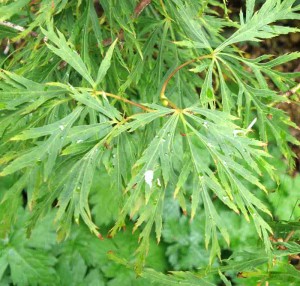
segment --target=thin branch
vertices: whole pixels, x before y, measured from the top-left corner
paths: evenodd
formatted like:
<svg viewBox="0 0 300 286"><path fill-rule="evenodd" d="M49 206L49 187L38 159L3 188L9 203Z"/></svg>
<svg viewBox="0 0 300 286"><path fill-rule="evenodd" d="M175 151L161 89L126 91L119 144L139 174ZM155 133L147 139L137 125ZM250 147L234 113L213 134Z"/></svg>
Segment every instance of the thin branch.
<svg viewBox="0 0 300 286"><path fill-rule="evenodd" d="M17 25L11 22L5 21L0 21L0 25L3 26L11 28L17 31L22 32L26 30L24 27ZM33 37L38 37L38 33L34 32L35 31L30 31L29 34Z"/></svg>
<svg viewBox="0 0 300 286"><path fill-rule="evenodd" d="M126 103L130 104L139 108L147 112L149 112L153 111L152 109L147 107L143 105L132 101L120 96L110 93L108 93L104 91L95 91L94 94L97 95L107 96L113 98L118 99L116 100L122 101Z"/></svg>
<svg viewBox="0 0 300 286"><path fill-rule="evenodd" d="M297 93L298 91L299 89L300 91L300 83L294 87L283 94L283 96L288 97L289 97Z"/></svg>
<svg viewBox="0 0 300 286"><path fill-rule="evenodd" d="M176 73L183 68L199 60L201 60L206 58L210 58L213 56L210 54L208 55L204 55L188 61L175 68L167 78L163 84L160 94L160 98L161 100L164 104L173 108L178 109L175 104L168 99L165 95L165 93L167 86L169 82Z"/></svg>
<svg viewBox="0 0 300 286"><path fill-rule="evenodd" d="M284 242L288 242L294 234L295 232L295 230L291 230L293 231L290 231L286 238L285 237Z"/></svg>

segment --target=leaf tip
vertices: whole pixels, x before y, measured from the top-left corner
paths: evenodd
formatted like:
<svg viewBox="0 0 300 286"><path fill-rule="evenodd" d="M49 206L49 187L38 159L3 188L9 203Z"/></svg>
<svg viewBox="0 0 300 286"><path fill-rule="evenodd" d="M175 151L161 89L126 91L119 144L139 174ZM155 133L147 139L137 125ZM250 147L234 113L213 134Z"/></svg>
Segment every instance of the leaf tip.
<svg viewBox="0 0 300 286"><path fill-rule="evenodd" d="M103 235L102 237L101 233L98 232L96 236L99 238L97 239L104 240Z"/></svg>

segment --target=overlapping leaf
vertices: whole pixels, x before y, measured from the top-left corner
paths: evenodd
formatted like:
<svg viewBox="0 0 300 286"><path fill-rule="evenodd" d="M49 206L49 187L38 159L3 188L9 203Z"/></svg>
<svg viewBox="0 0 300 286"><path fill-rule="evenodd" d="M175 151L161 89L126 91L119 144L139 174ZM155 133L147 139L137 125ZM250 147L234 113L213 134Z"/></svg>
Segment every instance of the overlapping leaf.
<svg viewBox="0 0 300 286"><path fill-rule="evenodd" d="M287 0L279 1L267 0L263 5L258 11L254 13L255 4L256 0L249 0L245 2L247 3L246 20L242 12L240 14L240 19L241 25L239 29L219 46L215 51L221 51L226 47L233 44L240 42L247 41L258 41L262 39L272 38L281 34L285 34L293 32L299 32L298 28L286 27L288 26L270 25L273 23L281 20L290 19L299 19L299 14L296 13L300 10L298 6L293 6L296 0Z"/></svg>
<svg viewBox="0 0 300 286"><path fill-rule="evenodd" d="M37 146L27 150L25 154L17 158L4 168L0 174L0 175L5 176L13 173L27 167L33 167L35 163L41 161L45 161L44 170L44 178L47 179L51 172L55 164L56 159L60 152L63 146L64 141L69 130L74 122L79 116L83 108L79 107L70 114L63 119L57 122L46 127L42 127L24 131L23 133L13 138L12 140L25 140L29 138L35 138L43 136L50 135L48 139L41 143L37 143Z"/></svg>
<svg viewBox="0 0 300 286"><path fill-rule="evenodd" d="M57 55L63 60L69 64L85 79L86 79L89 84L93 86L95 85L95 83L93 79L89 73L87 68L85 64L75 49L70 47L63 34L59 31L55 32L53 29L52 25L48 24L48 31L43 29L42 30L43 34L55 45L47 44L47 45L50 50Z"/></svg>

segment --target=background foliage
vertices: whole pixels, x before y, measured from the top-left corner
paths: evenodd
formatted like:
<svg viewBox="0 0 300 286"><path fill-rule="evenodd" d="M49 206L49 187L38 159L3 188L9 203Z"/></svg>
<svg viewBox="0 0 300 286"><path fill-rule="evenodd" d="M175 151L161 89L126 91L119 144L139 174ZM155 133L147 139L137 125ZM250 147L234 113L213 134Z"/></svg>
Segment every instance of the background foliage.
<svg viewBox="0 0 300 286"><path fill-rule="evenodd" d="M39 1L0 1L0 38L3 51L0 56L0 132L1 136L0 285L150 285L231 285L252 285L266 283L292 285L299 283L299 206L297 188L300 184L296 161L298 125L292 122L284 106L297 106L299 102L299 71L287 72L281 67L297 60L300 56L298 51L276 55L249 53L275 37L300 32L294 21L300 20L300 4L294 0L245 1L239 14L233 13L234 7L225 1L174 0L170 1L88 1L43 0Z"/></svg>

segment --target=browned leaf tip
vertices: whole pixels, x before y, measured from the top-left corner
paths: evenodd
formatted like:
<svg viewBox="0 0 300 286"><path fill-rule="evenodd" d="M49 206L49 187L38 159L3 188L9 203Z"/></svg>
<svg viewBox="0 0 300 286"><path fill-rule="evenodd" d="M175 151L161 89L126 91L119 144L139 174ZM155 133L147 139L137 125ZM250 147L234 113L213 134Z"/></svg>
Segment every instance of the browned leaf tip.
<svg viewBox="0 0 300 286"><path fill-rule="evenodd" d="M100 240L104 240L103 236L99 233L98 232L97 236Z"/></svg>

